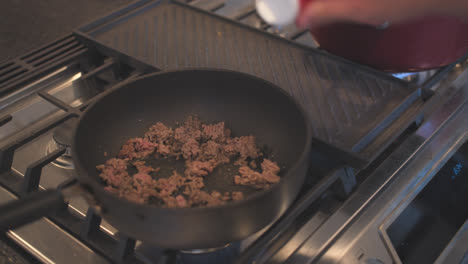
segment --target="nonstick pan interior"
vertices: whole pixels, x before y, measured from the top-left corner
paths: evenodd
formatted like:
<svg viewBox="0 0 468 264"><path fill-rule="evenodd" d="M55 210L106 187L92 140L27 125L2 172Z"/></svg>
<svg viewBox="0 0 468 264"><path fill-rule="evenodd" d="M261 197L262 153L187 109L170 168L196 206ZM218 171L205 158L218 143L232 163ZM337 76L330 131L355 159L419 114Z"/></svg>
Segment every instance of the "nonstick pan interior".
<svg viewBox="0 0 468 264"><path fill-rule="evenodd" d="M254 135L257 139L258 145L273 159L283 167L289 167L298 160L306 143L306 125L295 105L285 100L283 93L266 86L253 88L242 79L238 80L226 79L223 72L213 73L202 71L192 71L184 75L176 74L159 76L157 83L152 82L151 78L143 79L115 92L105 98L92 108L83 120L78 132L76 149L80 159L89 173L97 178L96 165L104 163L108 158L115 156L125 141L132 137L141 137L150 126L157 122L162 122L173 127L182 124L187 116L193 114L198 116L203 122L212 123L224 121L227 127L231 129L233 136ZM191 81L195 78L203 80L195 84Z"/></svg>
<svg viewBox="0 0 468 264"><path fill-rule="evenodd" d="M179 248L196 248L214 246L243 238L262 228L278 217L289 205L295 197L304 179L311 142L311 131L303 112L298 105L279 88L255 77L229 71L193 70L185 70L152 75L130 83L110 93L90 107L81 119L76 130L73 148L73 156L80 180L92 190L105 209L105 218L118 228L133 237L166 247ZM138 205L117 198L104 190L95 167L116 154L127 139L140 136L155 122L162 122L173 127L183 122L189 114L197 115L204 123L214 123L224 121L227 127L231 129L233 136L254 135L257 139L257 143L272 160L277 162L283 168L280 174L282 178L279 184L268 191L247 196L246 200L211 208L196 208L166 209L145 205ZM211 178L206 178L207 189L217 189L221 191L241 190L248 193L253 191L249 187L235 186L232 182L235 168L227 166L218 168ZM159 165L169 171L171 162Z"/></svg>

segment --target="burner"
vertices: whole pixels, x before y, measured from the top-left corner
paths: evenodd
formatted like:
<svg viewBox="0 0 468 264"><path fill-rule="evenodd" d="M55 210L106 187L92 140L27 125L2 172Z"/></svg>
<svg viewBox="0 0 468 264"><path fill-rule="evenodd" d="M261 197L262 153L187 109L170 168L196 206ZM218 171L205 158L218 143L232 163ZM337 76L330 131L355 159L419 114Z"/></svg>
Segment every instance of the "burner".
<svg viewBox="0 0 468 264"><path fill-rule="evenodd" d="M423 71L417 72L413 72L395 73L390 74L395 77L417 85L421 85L437 72L436 68L433 70Z"/></svg>
<svg viewBox="0 0 468 264"><path fill-rule="evenodd" d="M73 130L76 121L72 119L65 122L56 128L53 133L53 140L50 141L47 147L46 152L48 154L62 147L66 147L66 152L51 163L56 166L61 168L68 169L74 169L74 165L72 159L71 150L71 146Z"/></svg>
<svg viewBox="0 0 468 264"><path fill-rule="evenodd" d="M232 262L235 258L235 256L239 254L240 250L240 243L234 243L232 244L228 244L224 246L215 248L205 249L189 250L179 251L177 255L177 264L211 264L224 263L228 264Z"/></svg>

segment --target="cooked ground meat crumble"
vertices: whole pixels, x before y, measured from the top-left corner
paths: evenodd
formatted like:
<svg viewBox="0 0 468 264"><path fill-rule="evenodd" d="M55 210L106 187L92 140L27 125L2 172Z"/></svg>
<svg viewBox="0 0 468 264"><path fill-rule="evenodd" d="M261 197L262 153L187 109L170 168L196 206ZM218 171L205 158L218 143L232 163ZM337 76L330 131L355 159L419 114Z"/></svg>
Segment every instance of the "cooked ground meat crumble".
<svg viewBox="0 0 468 264"><path fill-rule="evenodd" d="M111 158L103 164L96 167L100 173L99 175L106 185L106 190L131 201L139 203L147 203L156 198L162 207L176 208L210 206L216 206L231 201L244 200L244 193L237 191L222 193L216 190L208 191L204 189L205 185L204 178L215 170L218 165L231 163L238 166L238 175L234 176L233 183L239 185L248 186L257 190L266 189L279 182L280 167L274 162L266 158L257 146L255 137L251 135L238 137L231 137L231 131L225 127L224 122L213 124L204 124L195 116L189 116L183 125L173 129L160 122L152 125L142 138L131 138L122 146L116 158ZM155 178L161 168L148 166L145 160L149 158L163 159L170 158L177 160L183 158L185 162L185 171L181 174L174 169L169 177ZM130 168L137 172L130 173ZM260 163L259 158L263 158Z"/></svg>

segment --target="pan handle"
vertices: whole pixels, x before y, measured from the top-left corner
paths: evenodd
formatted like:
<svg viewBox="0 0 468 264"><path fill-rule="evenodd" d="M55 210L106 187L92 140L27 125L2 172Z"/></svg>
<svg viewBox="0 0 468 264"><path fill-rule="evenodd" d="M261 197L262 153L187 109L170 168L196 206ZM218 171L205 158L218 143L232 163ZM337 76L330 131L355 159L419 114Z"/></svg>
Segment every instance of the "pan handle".
<svg viewBox="0 0 468 264"><path fill-rule="evenodd" d="M49 214L57 211L66 205L62 193L56 190L47 190L34 193L22 199L13 201L1 206L0 207L0 231L3 232L23 225L31 222Z"/></svg>

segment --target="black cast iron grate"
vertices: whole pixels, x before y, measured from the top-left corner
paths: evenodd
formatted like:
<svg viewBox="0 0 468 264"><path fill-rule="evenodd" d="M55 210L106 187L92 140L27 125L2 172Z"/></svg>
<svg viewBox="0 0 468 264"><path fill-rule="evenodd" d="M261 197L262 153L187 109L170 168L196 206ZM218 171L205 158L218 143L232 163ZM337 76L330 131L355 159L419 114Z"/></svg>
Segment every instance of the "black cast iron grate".
<svg viewBox="0 0 468 264"><path fill-rule="evenodd" d="M0 153L0 184L19 197L24 197L32 192L39 191L39 183L43 167L49 164L64 153L67 149L61 148L30 164L27 169L24 177L11 169L14 154L15 150L70 119L78 118L86 107L101 96L98 95L77 107L73 107L65 103L45 92L38 92L39 96L65 112L65 113L43 122L35 124L1 142ZM91 248L112 262L143 263L134 255L135 241L121 234L118 235L118 239L113 238L100 230L101 218L95 213L93 209L89 209L84 220L73 215L66 209L50 217L52 221L82 241ZM118 76L114 83L108 84L108 89L114 89L130 80L149 72L155 71L155 68L148 68L143 71L139 71L130 66L122 64L114 59L94 59L103 63L87 71L80 79L88 85L103 84L98 75L104 71L111 70ZM12 120L11 114L0 118L0 127ZM76 183L75 178L60 185L58 189L64 188ZM89 68L89 65L83 65L82 69Z"/></svg>
<svg viewBox="0 0 468 264"><path fill-rule="evenodd" d="M73 107L46 92L40 91L37 95L65 112L60 115L56 115L43 121L32 125L18 133L0 142L0 185L4 187L20 198L26 196L32 192L40 191L39 183L43 168L65 153L66 148L60 148L32 163L27 167L24 177L19 174L11 168L15 150L47 132L56 128L68 120L78 118L86 107L106 93L100 93L77 107ZM135 253L135 241L120 233L117 239L100 230L101 219L93 209L89 209L84 219L80 218L66 210L61 211L49 217L55 223L111 262L132 263L139 263L143 262ZM92 86L101 91L115 89L129 81L146 73L156 71L156 69L130 60L121 61L116 58L105 57L90 49L87 54L88 59L82 61L80 67L84 72L80 79L87 85ZM343 169L332 169L337 165L332 162L329 170L322 170L323 178L314 177L319 182L305 183L304 193L295 205L289 209L283 218L250 247L245 251L249 259L256 257L251 254L261 248L266 250L282 237L285 231L305 209L318 200L332 185L337 183L342 175ZM113 72L116 79L108 84L99 78L100 74L108 71ZM167 250L163 253L167 255L165 263L172 263L177 260L173 250ZM10 115L0 117L0 127L8 123L14 118ZM75 178L61 184L58 189L65 188L77 183ZM321 165L326 164L320 161Z"/></svg>
<svg viewBox="0 0 468 264"><path fill-rule="evenodd" d="M42 168L66 152L66 148L61 148L47 155L28 166L24 177L11 170L11 163L15 150L51 129L70 119L79 117L84 108L98 97L92 99L78 107L73 107L44 92L39 92L39 96L66 112L66 113L38 127L28 130L0 148L1 165L0 184L19 197L24 197L32 192L39 191L39 181L41 176ZM135 254L135 240L120 234L117 240L102 232L99 227L102 219L90 208L83 220L71 214L67 210L61 211L50 217L52 221L72 234L94 250L113 262L136 263L142 263ZM318 183L311 186L297 202L276 225L249 248L246 252L254 252L260 249L268 249L278 239L287 228L305 209L318 200L323 193L339 180L339 171L337 170L321 179ZM60 185L58 189L64 188L76 183L75 178ZM8 115L0 119L5 120L0 124L2 125L13 119ZM168 257L166 261L175 261L175 258ZM168 250L165 254L172 255L173 251ZM247 254L248 258L252 258L251 254ZM131 76L127 81L135 78Z"/></svg>
<svg viewBox="0 0 468 264"><path fill-rule="evenodd" d="M89 51L89 50L72 35L68 35L66 36L15 59L4 63L0 65L0 97L11 91L15 90L33 80L43 76L53 70L65 65L71 61L77 60Z"/></svg>

